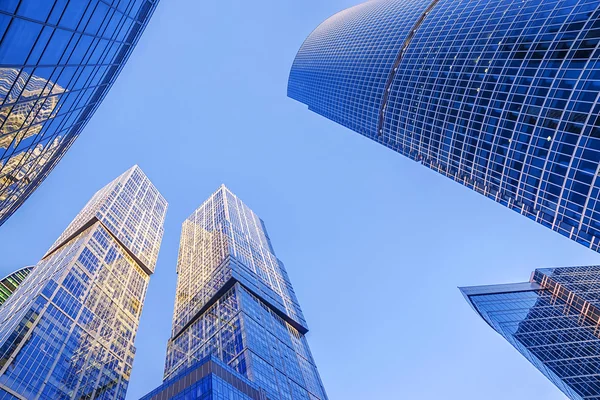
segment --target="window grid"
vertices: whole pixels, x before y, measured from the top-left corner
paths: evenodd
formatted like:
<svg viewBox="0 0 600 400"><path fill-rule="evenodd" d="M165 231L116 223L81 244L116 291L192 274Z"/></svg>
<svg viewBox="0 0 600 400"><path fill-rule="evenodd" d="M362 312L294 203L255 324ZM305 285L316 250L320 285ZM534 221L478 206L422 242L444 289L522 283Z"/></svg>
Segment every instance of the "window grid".
<svg viewBox="0 0 600 400"><path fill-rule="evenodd" d="M102 1L98 0L68 1L50 1L40 4L32 0L5 0L0 5L0 225L6 221L10 216L42 182L77 137L110 88L134 47L156 6L158 1L142 0Z"/></svg>

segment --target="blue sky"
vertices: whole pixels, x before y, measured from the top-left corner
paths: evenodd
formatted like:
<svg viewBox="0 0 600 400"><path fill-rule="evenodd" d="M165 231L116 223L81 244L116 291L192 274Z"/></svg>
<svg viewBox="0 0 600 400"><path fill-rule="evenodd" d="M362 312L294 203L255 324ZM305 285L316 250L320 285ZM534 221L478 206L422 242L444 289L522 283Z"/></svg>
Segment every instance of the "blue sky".
<svg viewBox="0 0 600 400"><path fill-rule="evenodd" d="M169 336L176 281L175 269L181 222L223 182L264 219L279 259L284 260L310 327L308 338L330 399L539 399L556 400L566 398L470 309L456 286L526 281L534 268L600 263L599 255L361 136L308 111L306 107L286 97L287 76L294 57L304 38L326 17L358 2L349 0L260 1L164 0L114 87L76 143L48 179L0 231L1 254L0 275L37 262L94 192L137 162L170 203L159 262L151 281L136 344L137 354L127 399L137 399L161 383L166 344Z"/></svg>

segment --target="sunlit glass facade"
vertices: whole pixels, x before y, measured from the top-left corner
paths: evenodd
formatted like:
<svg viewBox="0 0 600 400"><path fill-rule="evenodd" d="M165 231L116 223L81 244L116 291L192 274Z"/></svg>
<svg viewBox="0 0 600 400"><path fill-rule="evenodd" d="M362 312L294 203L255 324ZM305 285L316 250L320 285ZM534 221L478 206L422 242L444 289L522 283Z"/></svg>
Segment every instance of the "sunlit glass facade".
<svg viewBox="0 0 600 400"><path fill-rule="evenodd" d="M159 0L1 0L0 5L0 226L6 221L43 181L77 137L107 93L140 37Z"/></svg>
<svg viewBox="0 0 600 400"><path fill-rule="evenodd" d="M460 288L464 295L475 311L564 393L571 400L596 399L600 397L600 289L600 266L585 266L582 267L538 269L532 274L531 282Z"/></svg>
<svg viewBox="0 0 600 400"><path fill-rule="evenodd" d="M283 263L276 257L263 221L225 186L222 186L183 223L177 270L178 276L172 335L168 345L164 376L165 384L144 398L150 400L223 398L252 399L291 400L325 400L327 397L306 339L307 326ZM197 380L184 378L190 371L200 368L212 359L220 360L226 373L238 377L230 382L249 381L252 389L240 394L238 386L206 390L189 386Z"/></svg>
<svg viewBox="0 0 600 400"><path fill-rule="evenodd" d="M138 166L134 166L97 193L78 215L17 290L0 308L0 400L27 400L124 399L135 353L134 342L150 276L153 272L162 236L167 203Z"/></svg>
<svg viewBox="0 0 600 400"><path fill-rule="evenodd" d="M596 251L600 250L600 183L597 178L600 159L600 48L600 3L594 0L373 0L337 13L315 29L300 48L290 73L288 95L305 104L312 110L394 150Z"/></svg>
<svg viewBox="0 0 600 400"><path fill-rule="evenodd" d="M0 306L10 297L23 282L33 269L35 267L28 267L22 268L12 273L1 280L0 281Z"/></svg>

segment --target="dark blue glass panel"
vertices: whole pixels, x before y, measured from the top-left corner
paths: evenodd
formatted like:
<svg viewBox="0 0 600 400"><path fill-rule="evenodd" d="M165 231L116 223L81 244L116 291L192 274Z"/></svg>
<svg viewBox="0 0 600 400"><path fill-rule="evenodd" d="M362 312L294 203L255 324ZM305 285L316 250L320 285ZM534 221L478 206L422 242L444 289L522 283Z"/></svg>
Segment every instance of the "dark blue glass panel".
<svg viewBox="0 0 600 400"><path fill-rule="evenodd" d="M139 38L157 4L146 0L124 0L111 7L108 3L95 0L50 0L46 1L28 0L1 0L0 5L0 225L21 205L44 180L74 141L110 88Z"/></svg>
<svg viewBox="0 0 600 400"><path fill-rule="evenodd" d="M599 225L595 207L598 202L600 182L595 178L599 169L598 154L600 150L600 109L596 103L600 86L599 40L600 32L600 6L596 0L476 0L472 1L438 0L393 0L366 2L332 16L311 33L300 49L291 70L288 88L288 96L308 105L309 109L352 129L596 251L600 250Z"/></svg>

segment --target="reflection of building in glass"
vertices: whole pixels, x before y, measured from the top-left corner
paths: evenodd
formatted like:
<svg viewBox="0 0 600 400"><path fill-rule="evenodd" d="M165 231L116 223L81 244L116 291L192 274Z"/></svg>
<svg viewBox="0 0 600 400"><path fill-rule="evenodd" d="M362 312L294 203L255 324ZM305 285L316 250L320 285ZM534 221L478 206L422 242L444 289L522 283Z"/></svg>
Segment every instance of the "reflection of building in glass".
<svg viewBox="0 0 600 400"><path fill-rule="evenodd" d="M22 268L12 273L0 281L0 305L2 305L16 290L29 274L34 267L31 266L29 267Z"/></svg>
<svg viewBox="0 0 600 400"><path fill-rule="evenodd" d="M17 203L24 194L28 188L27 184L35 179L43 170L44 166L48 163L59 148L61 141L61 137L57 137L52 141L44 145L40 143L35 146L9 158L0 175L0 187L4 189L0 191L0 204L5 203ZM8 217L9 209L0 207L0 219L4 216Z"/></svg>
<svg viewBox="0 0 600 400"><path fill-rule="evenodd" d="M80 133L110 88L138 40L158 2L149 0L125 0L114 6L91 0L70 1L49 0L39 4L35 2L0 2L0 67L0 108L0 226L8 219L44 180Z"/></svg>
<svg viewBox="0 0 600 400"><path fill-rule="evenodd" d="M599 30L600 6L597 1L581 0L566 2L559 0L474 0L470 1L406 0L372 0L343 11L325 21L310 34L299 51L290 73L288 95L305 104L312 110L400 153L554 230L595 250L600 250L600 181L597 174L600 160L600 105L597 101L600 91Z"/></svg>
<svg viewBox="0 0 600 400"><path fill-rule="evenodd" d="M0 308L0 399L18 400L39 399L46 400L65 399L124 399L135 353L134 342L150 276L153 272L162 236L167 203L141 170L136 165L96 193L54 244L19 288Z"/></svg>
<svg viewBox="0 0 600 400"><path fill-rule="evenodd" d="M183 223L177 271L178 279L172 333L168 346L163 385L146 396L144 400L178 399L191 387L194 392L194 399L207 399L220 394L219 398L264 399L327 399L325 392L305 337L308 329L283 263L276 257L263 221L225 186L222 186Z"/></svg>
<svg viewBox="0 0 600 400"><path fill-rule="evenodd" d="M4 99L4 105L0 110L0 152L5 153L0 161L0 223L11 214L11 205L17 203L25 193L29 184L35 179L59 148L62 138L58 135L51 141L40 141L39 138L31 137L40 133L44 122L55 117L60 96L65 90L45 79L33 76L14 68L0 68L0 99Z"/></svg>
<svg viewBox="0 0 600 400"><path fill-rule="evenodd" d="M5 106L0 109L0 149L6 149L10 146L17 147L22 140L30 137L40 132L42 127L41 123L54 116L52 114L58 103L59 95L65 91L60 86L39 77L31 76L25 72L21 73L18 69L10 68L0 68L0 97L4 99Z"/></svg>
<svg viewBox="0 0 600 400"><path fill-rule="evenodd" d="M600 394L600 375L598 371L600 364L600 266L538 269L533 274L530 282L522 283L460 288L471 305L490 326L499 333L562 391L571 399L578 400L597 398Z"/></svg>
<svg viewBox="0 0 600 400"><path fill-rule="evenodd" d="M58 149L62 138L58 135L51 142L38 140L41 138L31 137L40 133L44 122L56 116L60 95L64 93L64 89L45 79L33 76L13 68L0 68L0 99L4 99L4 105L0 110L0 150L4 155L0 162L0 222L9 216L12 204L16 204L25 193L29 183L35 179Z"/></svg>

